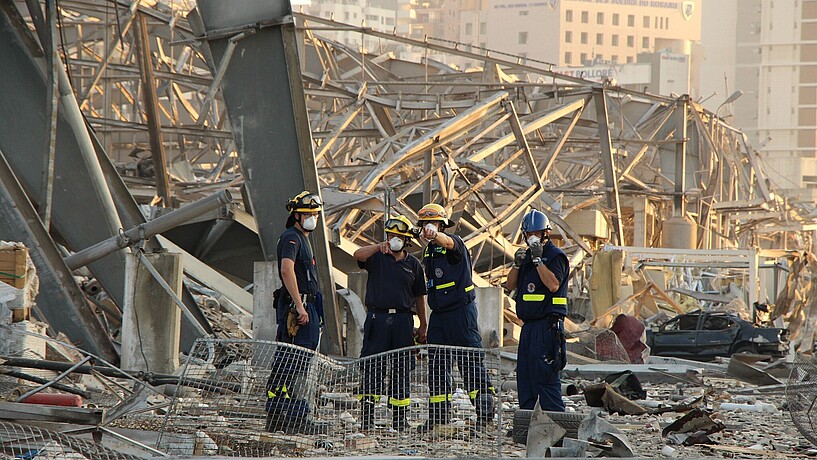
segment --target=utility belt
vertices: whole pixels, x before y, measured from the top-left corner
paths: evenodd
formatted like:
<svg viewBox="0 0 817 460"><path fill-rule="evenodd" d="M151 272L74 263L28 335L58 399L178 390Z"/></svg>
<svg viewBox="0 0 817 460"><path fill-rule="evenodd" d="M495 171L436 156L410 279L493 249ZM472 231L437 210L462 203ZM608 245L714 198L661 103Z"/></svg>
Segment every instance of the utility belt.
<svg viewBox="0 0 817 460"><path fill-rule="evenodd" d="M284 286L283 286L274 292L274 307L277 308L278 304L278 297L282 296L281 300L285 306L293 304L293 300ZM314 305L316 304L317 296L312 294L303 294L303 293L298 296L301 298L303 304L309 303Z"/></svg>
<svg viewBox="0 0 817 460"><path fill-rule="evenodd" d="M564 320L564 316L559 314L548 314L541 317L536 318L532 319L523 320L523 322L528 323L532 323L542 321L548 322L547 323L552 326L561 322Z"/></svg>
<svg viewBox="0 0 817 460"><path fill-rule="evenodd" d="M406 308L379 308L367 306L367 310L370 312L387 314L391 315L392 314L398 314L407 313L414 314L413 310Z"/></svg>

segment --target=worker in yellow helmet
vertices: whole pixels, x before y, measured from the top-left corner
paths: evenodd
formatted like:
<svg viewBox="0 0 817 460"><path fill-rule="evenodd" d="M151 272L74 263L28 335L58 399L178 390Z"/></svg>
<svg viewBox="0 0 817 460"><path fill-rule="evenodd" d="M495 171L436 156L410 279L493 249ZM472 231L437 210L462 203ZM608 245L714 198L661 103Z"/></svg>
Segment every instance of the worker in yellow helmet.
<svg viewBox="0 0 817 460"><path fill-rule="evenodd" d="M414 314L418 314L420 321L419 336L424 341L426 333L425 280L420 261L407 251L414 236L414 227L407 217L400 215L387 220L385 224L386 241L359 248L353 254L360 267L367 269L368 277L365 299L367 314L364 326L364 336L361 357L361 383L358 396L361 402L361 428L365 430L374 427L375 406L383 394L389 395L388 404L392 412L392 428L400 432L408 427L407 414L410 404L410 375L414 362L409 351L402 351L383 356L384 352L410 347L414 344ZM389 383L388 392L383 392L387 376Z"/></svg>
<svg viewBox="0 0 817 460"><path fill-rule="evenodd" d="M278 239L277 254L279 274L283 287L275 294L278 331L275 340L316 351L319 342L322 305L322 299L319 289L315 259L309 239L310 233L316 229L323 206L319 195L304 191L287 201L286 208L289 213L285 230ZM267 430L311 434L319 432L321 428L311 420L311 409L299 387L307 373L311 354L295 347L281 346L276 348L270 375L267 382Z"/></svg>
<svg viewBox="0 0 817 460"><path fill-rule="evenodd" d="M453 226L445 209L437 204L431 203L425 205L418 213L418 224L422 229L422 236L428 243L423 252L423 263L427 280L428 304L431 311L427 335L429 344L482 348L482 342L478 328L474 286L472 282L472 265L469 253L462 239L454 233L448 234L444 230ZM421 432L429 431L436 425L449 423L452 389L451 367L455 360L463 379L463 383L476 410L478 423L485 425L493 419L495 390L484 367L482 352L452 354L449 349L432 347L429 351L428 383L429 387L429 413L427 422L417 428Z"/></svg>

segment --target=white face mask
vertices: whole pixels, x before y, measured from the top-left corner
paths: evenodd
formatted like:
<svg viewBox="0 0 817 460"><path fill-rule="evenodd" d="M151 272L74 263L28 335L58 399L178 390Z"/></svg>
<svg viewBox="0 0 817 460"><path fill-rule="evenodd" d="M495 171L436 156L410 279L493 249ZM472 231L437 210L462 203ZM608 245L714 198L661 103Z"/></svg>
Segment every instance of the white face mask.
<svg viewBox="0 0 817 460"><path fill-rule="evenodd" d="M437 231L437 228L435 224L431 223L427 223L424 228L429 231Z"/></svg>
<svg viewBox="0 0 817 460"><path fill-rule="evenodd" d="M314 231L317 225L317 216L311 216L309 217L303 221L302 225L303 229L307 231Z"/></svg>
<svg viewBox="0 0 817 460"><path fill-rule="evenodd" d="M538 236L534 235L532 235L528 237L527 242L529 246L532 246L541 242L541 240Z"/></svg>
<svg viewBox="0 0 817 460"><path fill-rule="evenodd" d="M392 251L400 251L403 249L404 245L404 241L400 238L396 237L392 237L389 241L389 246Z"/></svg>

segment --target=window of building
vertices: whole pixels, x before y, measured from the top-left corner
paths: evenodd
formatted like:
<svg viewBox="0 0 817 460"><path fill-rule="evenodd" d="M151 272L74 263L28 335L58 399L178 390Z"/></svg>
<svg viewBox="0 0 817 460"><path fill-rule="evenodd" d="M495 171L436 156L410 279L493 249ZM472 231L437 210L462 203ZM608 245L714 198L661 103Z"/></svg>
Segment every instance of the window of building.
<svg viewBox="0 0 817 460"><path fill-rule="evenodd" d="M520 16L528 16L529 12L530 11L525 10L521 10L519 13Z"/></svg>
<svg viewBox="0 0 817 460"><path fill-rule="evenodd" d="M628 15L628 27L634 27L635 25L635 15Z"/></svg>
<svg viewBox="0 0 817 460"><path fill-rule="evenodd" d="M643 16L643 19L642 24L643 28L650 28L650 20L649 16Z"/></svg>
<svg viewBox="0 0 817 460"><path fill-rule="evenodd" d="M572 43L572 31L565 31L565 37L564 39L565 43Z"/></svg>
<svg viewBox="0 0 817 460"><path fill-rule="evenodd" d="M613 34L611 38L611 45L614 46L619 46L619 35L615 34Z"/></svg>
<svg viewBox="0 0 817 460"><path fill-rule="evenodd" d="M586 32L581 32L580 40L581 44L588 44L588 33Z"/></svg>
<svg viewBox="0 0 817 460"><path fill-rule="evenodd" d="M627 37L627 47L631 47L630 48L634 47L634 36L630 35L628 36Z"/></svg>
<svg viewBox="0 0 817 460"><path fill-rule="evenodd" d="M466 36L468 36L472 35L473 31L473 24L471 23L466 23L465 26L465 30L464 32Z"/></svg>
<svg viewBox="0 0 817 460"><path fill-rule="evenodd" d="M566 10L565 13L565 21L568 22L572 22L573 20L573 11L571 10Z"/></svg>
<svg viewBox="0 0 817 460"><path fill-rule="evenodd" d="M596 45L603 45L604 43L604 38L603 40L604 35L601 33L597 33L596 36Z"/></svg>
<svg viewBox="0 0 817 460"><path fill-rule="evenodd" d="M642 48L646 49L650 47L649 46L650 42L649 37L643 37L642 40Z"/></svg>
<svg viewBox="0 0 817 460"><path fill-rule="evenodd" d="M597 24L602 25L604 24L604 13L602 12L598 12L597 14L597 18L596 20Z"/></svg>
<svg viewBox="0 0 817 460"><path fill-rule="evenodd" d="M525 32L519 32L518 35L518 43L521 44L527 44L528 38L528 32L524 31Z"/></svg>
<svg viewBox="0 0 817 460"><path fill-rule="evenodd" d="M669 23L670 18L668 17L666 17L665 20L665 28L668 29L670 28Z"/></svg>
<svg viewBox="0 0 817 460"><path fill-rule="evenodd" d="M604 55L602 54L596 54L594 58L594 61L603 62L604 58Z"/></svg>
<svg viewBox="0 0 817 460"><path fill-rule="evenodd" d="M634 63L634 58L632 56L628 56L626 59L626 63L630 64L633 63Z"/></svg>
<svg viewBox="0 0 817 460"><path fill-rule="evenodd" d="M654 17L653 26L654 29L660 29L659 21L659 17Z"/></svg>
<svg viewBox="0 0 817 460"><path fill-rule="evenodd" d="M570 52L565 52L564 57L565 64L572 64L572 53Z"/></svg>
<svg viewBox="0 0 817 460"><path fill-rule="evenodd" d="M581 22L584 23L588 23L589 21L589 13L586 11L582 11L581 14Z"/></svg>
<svg viewBox="0 0 817 460"><path fill-rule="evenodd" d="M487 23L485 22L480 22L479 27L479 33L481 34L485 34L487 31Z"/></svg>
<svg viewBox="0 0 817 460"><path fill-rule="evenodd" d="M612 16L612 25L614 26L618 26L619 24L619 15L618 13L614 13Z"/></svg>
<svg viewBox="0 0 817 460"><path fill-rule="evenodd" d="M613 64L617 64L619 59L619 56L617 55L612 55L611 57L611 61Z"/></svg>
<svg viewBox="0 0 817 460"><path fill-rule="evenodd" d="M581 64L583 64L587 62L587 54L585 53L581 53L580 58Z"/></svg>

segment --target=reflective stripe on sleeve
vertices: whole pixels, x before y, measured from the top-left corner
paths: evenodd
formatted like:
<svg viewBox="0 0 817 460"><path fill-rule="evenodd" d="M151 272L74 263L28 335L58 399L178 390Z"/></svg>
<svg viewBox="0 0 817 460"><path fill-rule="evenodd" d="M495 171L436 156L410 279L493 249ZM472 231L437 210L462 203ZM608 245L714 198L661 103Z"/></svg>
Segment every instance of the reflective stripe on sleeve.
<svg viewBox="0 0 817 460"><path fill-rule="evenodd" d="M455 282L453 281L451 282L436 286L436 288L437 290L444 289L455 286Z"/></svg>
<svg viewBox="0 0 817 460"><path fill-rule="evenodd" d="M541 301L545 300L546 295L542 294L523 294L522 299L524 301Z"/></svg>
<svg viewBox="0 0 817 460"><path fill-rule="evenodd" d="M470 285L463 290L466 292L468 292L474 289L474 285Z"/></svg>
<svg viewBox="0 0 817 460"><path fill-rule="evenodd" d="M552 302L552 304L557 305L567 305L567 298L565 297L553 297Z"/></svg>

